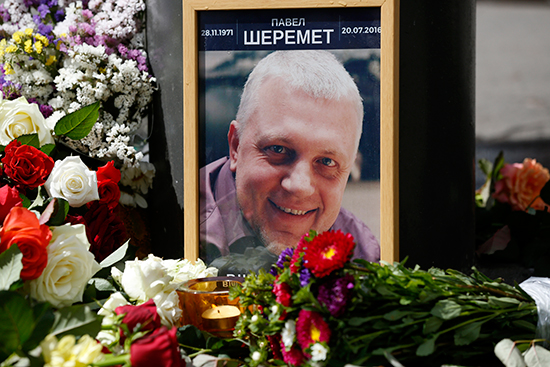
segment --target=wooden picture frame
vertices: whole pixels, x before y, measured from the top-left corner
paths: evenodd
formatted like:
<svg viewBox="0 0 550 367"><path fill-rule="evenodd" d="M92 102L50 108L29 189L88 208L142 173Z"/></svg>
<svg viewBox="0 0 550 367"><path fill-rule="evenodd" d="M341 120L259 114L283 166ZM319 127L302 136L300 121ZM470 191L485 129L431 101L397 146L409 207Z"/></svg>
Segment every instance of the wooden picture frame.
<svg viewBox="0 0 550 367"><path fill-rule="evenodd" d="M380 234L381 260L391 263L399 260L399 246L398 147L399 138L398 134L399 106L398 94L399 48L399 0L359 0L351 2L324 0L270 0L266 1L250 0L183 0L183 50L184 106L183 110L184 134L184 258L194 261L199 257L199 101L199 91L198 80L199 76L198 47L199 42L198 13L213 10L225 10L304 9L380 7L381 24L380 47L381 51L380 64Z"/></svg>

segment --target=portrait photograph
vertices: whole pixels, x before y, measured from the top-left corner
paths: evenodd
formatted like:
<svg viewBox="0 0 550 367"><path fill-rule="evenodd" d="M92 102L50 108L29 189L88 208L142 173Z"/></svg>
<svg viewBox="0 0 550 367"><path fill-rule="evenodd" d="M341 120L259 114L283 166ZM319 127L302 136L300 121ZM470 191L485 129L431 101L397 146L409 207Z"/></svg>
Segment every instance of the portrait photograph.
<svg viewBox="0 0 550 367"><path fill-rule="evenodd" d="M333 230L336 214L341 222L342 208L352 214L345 222L356 221L362 226L356 231L368 233L359 239L370 249L355 254L375 261L379 257L380 223L380 8L362 8L358 9L317 9L222 11L203 12L199 14L198 80L199 98L198 102L200 190L200 258L232 274L270 265L285 248L297 243L301 235L310 229ZM286 195L294 189L285 188L284 176L300 164L302 158L310 162L309 183L318 199L283 199L278 191L284 191ZM293 74L298 84L294 87L285 82L273 82L273 73L286 73L294 68ZM309 97L320 105L303 103L293 89L309 89ZM316 88L318 74L326 90L341 92L343 97L323 95L322 87ZM286 128L283 121L292 115L293 102L300 116ZM286 135L265 146L259 146L270 133ZM289 224L277 224L279 213L269 216L271 209L290 217ZM260 63L266 71L254 80L251 74ZM261 165L267 161L278 170L277 174L270 173ZM350 98L343 86L347 85L358 95ZM353 131L346 135L349 120L355 121ZM246 123L248 134L241 135L245 125L240 120L256 121ZM299 129L299 122L307 119L311 123ZM326 106L333 98L340 103L332 107ZM331 126L325 126L321 121L330 119ZM247 154L262 154L249 160ZM315 141L317 132L326 133ZM343 103L349 99L358 100L350 104ZM243 92L249 80L249 92ZM259 152L245 148L249 144ZM257 125L253 134L250 126ZM288 94L287 102L282 96Z"/></svg>

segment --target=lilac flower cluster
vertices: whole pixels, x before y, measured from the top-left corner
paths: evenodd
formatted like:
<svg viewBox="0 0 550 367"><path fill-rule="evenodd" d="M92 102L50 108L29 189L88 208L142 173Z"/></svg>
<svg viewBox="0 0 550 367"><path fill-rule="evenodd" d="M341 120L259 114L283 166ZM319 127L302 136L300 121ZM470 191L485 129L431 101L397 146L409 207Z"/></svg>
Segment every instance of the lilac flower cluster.
<svg viewBox="0 0 550 367"><path fill-rule="evenodd" d="M331 315L335 317L338 317L344 313L348 304L349 298L351 294L350 291L354 286L354 277L350 275L343 276L345 277L331 279L325 283L324 283L319 286L318 300L327 307Z"/></svg>

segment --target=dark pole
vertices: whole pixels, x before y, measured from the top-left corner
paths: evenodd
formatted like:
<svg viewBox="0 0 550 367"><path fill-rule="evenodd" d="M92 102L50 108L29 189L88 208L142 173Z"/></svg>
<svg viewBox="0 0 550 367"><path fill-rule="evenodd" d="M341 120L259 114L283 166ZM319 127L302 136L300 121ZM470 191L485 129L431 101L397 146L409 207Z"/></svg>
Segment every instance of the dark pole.
<svg viewBox="0 0 550 367"><path fill-rule="evenodd" d="M451 268L462 270L470 267L473 263L475 229L474 225L475 145L474 105L475 81L475 0L456 0L440 1L418 0L402 0L400 7L400 129L399 197L400 203L400 258L409 257L408 266Z"/></svg>

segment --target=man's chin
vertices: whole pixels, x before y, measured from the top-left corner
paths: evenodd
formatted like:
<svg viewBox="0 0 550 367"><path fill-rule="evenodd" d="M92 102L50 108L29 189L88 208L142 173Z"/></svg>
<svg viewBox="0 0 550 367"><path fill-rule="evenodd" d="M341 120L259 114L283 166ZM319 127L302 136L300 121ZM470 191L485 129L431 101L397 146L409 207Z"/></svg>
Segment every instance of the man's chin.
<svg viewBox="0 0 550 367"><path fill-rule="evenodd" d="M269 251L279 256L285 249L290 247L295 248L299 242L299 238L297 239L274 239L264 234L261 237L263 242L268 250Z"/></svg>

